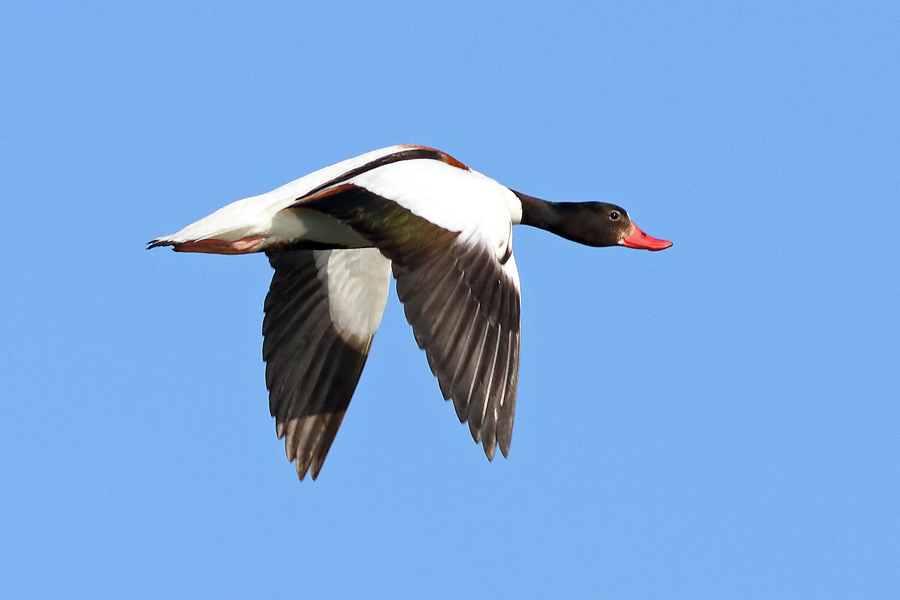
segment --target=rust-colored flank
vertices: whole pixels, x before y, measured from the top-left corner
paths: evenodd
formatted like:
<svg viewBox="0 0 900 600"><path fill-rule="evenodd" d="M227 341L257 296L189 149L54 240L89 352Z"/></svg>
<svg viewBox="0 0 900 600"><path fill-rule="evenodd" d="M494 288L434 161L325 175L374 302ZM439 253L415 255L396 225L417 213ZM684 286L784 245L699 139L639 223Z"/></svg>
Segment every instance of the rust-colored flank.
<svg viewBox="0 0 900 600"><path fill-rule="evenodd" d="M235 240L207 239L192 241L181 242L172 244L176 252L191 252L225 254L240 254L252 252L260 244L265 240L265 236L261 235L254 235Z"/></svg>

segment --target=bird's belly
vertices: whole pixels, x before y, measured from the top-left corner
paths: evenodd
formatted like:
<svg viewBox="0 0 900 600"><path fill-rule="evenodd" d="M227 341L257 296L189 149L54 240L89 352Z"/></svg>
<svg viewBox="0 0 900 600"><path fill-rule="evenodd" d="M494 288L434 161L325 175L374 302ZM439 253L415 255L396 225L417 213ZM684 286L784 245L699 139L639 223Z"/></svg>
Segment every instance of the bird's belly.
<svg viewBox="0 0 900 600"><path fill-rule="evenodd" d="M278 212L272 219L272 224L262 248L259 250L306 245L321 247L348 248L370 247L373 245L348 226L325 214L314 210L298 207L292 207Z"/></svg>

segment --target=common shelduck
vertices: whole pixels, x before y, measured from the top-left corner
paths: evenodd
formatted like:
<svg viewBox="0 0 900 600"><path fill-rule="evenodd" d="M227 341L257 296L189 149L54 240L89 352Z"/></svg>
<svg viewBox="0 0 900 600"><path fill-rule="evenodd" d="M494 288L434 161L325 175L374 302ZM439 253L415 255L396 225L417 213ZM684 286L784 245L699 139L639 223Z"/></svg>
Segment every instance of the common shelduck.
<svg viewBox="0 0 900 600"><path fill-rule="evenodd" d="M642 233L620 206L601 202L553 203L511 190L438 150L408 145L381 149L326 167L265 194L233 202L176 233L153 240L148 247L172 246L175 251L225 254L266 253L275 272L265 303L263 354L271 415L275 417L277 436L285 438L287 459L295 461L298 477L318 475L356 387L386 303L391 273L419 348L423 349L445 399L452 399L460 422L467 422L474 439L491 460L498 444L503 455L508 456L514 420L520 348L520 285L512 249L512 225L532 225L587 246L620 246L657 251L673 245Z"/></svg>

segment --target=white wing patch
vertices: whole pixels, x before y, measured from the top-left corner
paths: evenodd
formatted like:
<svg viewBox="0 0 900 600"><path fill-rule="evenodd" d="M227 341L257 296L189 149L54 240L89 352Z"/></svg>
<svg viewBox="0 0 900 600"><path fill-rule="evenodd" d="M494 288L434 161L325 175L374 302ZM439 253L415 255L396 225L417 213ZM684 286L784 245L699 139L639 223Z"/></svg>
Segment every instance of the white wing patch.
<svg viewBox="0 0 900 600"><path fill-rule="evenodd" d="M420 217L447 231L464 232L466 236L484 239L499 259L509 254L513 218L522 216L510 214L518 199L508 189L492 179L474 171L461 169L436 160L418 159L388 164L350 179L346 183L357 185L377 195L395 202Z"/></svg>
<svg viewBox="0 0 900 600"><path fill-rule="evenodd" d="M390 261L382 256L379 250L371 247L353 252L333 251L317 252L315 258L319 278L327 292L329 310L331 319L342 338L348 341L355 341L373 336L378 329L387 299L389 288L382 283L390 277Z"/></svg>

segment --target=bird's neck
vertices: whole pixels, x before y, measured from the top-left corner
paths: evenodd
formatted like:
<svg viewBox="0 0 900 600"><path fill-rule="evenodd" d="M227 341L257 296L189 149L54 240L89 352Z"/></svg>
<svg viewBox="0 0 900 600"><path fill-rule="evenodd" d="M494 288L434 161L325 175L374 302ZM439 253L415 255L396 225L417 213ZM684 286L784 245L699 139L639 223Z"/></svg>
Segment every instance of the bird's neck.
<svg viewBox="0 0 900 600"><path fill-rule="evenodd" d="M574 242L590 246L611 246L618 243L613 230L598 226L596 216L596 203L586 202L551 202L516 192L515 193L522 203L522 217L520 223L537 227Z"/></svg>
<svg viewBox="0 0 900 600"><path fill-rule="evenodd" d="M575 231L581 224L573 221L574 211L578 208L576 203L561 203L548 201L516 192L514 192L521 202L522 206L522 215L521 224L540 228L565 238L583 243Z"/></svg>
<svg viewBox="0 0 900 600"><path fill-rule="evenodd" d="M521 224L536 227L557 233L556 229L560 226L562 219L559 208L559 203L546 201L538 198L517 192L514 192L521 202L522 206L522 213Z"/></svg>

